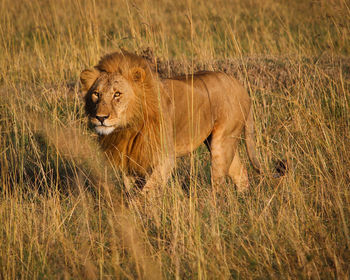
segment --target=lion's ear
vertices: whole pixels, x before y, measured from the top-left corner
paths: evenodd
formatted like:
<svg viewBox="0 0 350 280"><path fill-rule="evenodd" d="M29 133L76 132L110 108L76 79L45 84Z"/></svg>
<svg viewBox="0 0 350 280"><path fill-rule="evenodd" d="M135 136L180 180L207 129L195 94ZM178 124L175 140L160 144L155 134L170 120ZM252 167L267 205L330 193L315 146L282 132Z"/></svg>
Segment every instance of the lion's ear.
<svg viewBox="0 0 350 280"><path fill-rule="evenodd" d="M139 67L135 67L131 69L130 72L131 79L136 82L143 82L145 80L146 74L145 70Z"/></svg>
<svg viewBox="0 0 350 280"><path fill-rule="evenodd" d="M80 80L82 85L82 89L83 93L85 93L89 90L96 80L100 75L100 73L97 69L93 68L91 69L86 69L81 72L80 76Z"/></svg>

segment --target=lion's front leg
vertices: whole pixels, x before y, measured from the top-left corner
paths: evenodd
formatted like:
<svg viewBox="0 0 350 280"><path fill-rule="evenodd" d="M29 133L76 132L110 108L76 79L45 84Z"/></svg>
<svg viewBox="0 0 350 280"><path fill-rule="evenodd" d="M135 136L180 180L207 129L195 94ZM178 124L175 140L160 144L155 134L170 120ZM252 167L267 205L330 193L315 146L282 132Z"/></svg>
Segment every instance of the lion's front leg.
<svg viewBox="0 0 350 280"><path fill-rule="evenodd" d="M168 159L163 161L154 168L152 173L151 174L142 190L143 193L146 193L164 184L166 184L174 168L175 164L174 158L172 157Z"/></svg>

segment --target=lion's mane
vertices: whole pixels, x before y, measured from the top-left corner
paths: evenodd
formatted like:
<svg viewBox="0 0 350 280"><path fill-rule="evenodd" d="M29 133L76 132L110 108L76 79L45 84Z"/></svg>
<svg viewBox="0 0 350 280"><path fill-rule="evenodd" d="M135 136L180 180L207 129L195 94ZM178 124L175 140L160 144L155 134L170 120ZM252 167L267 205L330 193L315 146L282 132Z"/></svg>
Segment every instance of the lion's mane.
<svg viewBox="0 0 350 280"><path fill-rule="evenodd" d="M157 152L160 148L160 114L158 96L163 90L162 86L157 74L152 71L147 61L139 56L124 51L120 53L114 53L104 56L95 67L98 71L111 73L116 72L124 76L128 81L136 94L137 109L134 112L133 122L127 127L119 129L111 134L101 136L101 145L103 149L114 162L118 166L134 175L146 175L148 172L158 161ZM141 81L134 81L131 71L138 68L143 68L145 75Z"/></svg>

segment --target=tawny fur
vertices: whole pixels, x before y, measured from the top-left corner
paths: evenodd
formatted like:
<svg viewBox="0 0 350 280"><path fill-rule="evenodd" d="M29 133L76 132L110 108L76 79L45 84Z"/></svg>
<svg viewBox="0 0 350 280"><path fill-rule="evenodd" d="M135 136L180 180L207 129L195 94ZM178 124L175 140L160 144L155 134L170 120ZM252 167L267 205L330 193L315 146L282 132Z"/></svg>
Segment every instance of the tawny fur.
<svg viewBox="0 0 350 280"><path fill-rule="evenodd" d="M255 167L259 169L259 164L256 158L253 123L250 98L242 86L232 77L220 72L201 72L191 75L162 80L153 72L145 59L133 54L122 52L104 56L92 70L84 70L81 75L81 79L86 103L85 107L91 121L102 130L108 131L97 119L104 117L114 130L109 135L100 135L100 142L102 147L113 160L116 166L124 171L127 175L149 177L145 187L147 190L158 184L166 182L174 166L174 158L192 151L207 139L209 143L212 159L212 181L219 184L227 175L231 177L239 190L247 189L249 184L246 170L240 161L237 148L242 130L246 127L248 154ZM110 96L118 89L125 90L121 97ZM126 103L125 113L117 113Z"/></svg>

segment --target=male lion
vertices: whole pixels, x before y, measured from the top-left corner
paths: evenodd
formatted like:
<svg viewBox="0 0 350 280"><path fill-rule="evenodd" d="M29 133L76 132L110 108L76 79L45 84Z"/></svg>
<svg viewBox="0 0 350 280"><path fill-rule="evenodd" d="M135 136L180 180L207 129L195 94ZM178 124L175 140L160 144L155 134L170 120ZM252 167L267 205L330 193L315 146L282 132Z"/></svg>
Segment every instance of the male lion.
<svg viewBox="0 0 350 280"><path fill-rule="evenodd" d="M259 171L259 165L255 154L254 125L250 99L246 90L232 77L224 73L205 71L186 76L181 76L168 79L160 79L156 73L152 71L147 61L139 56L124 51L114 53L104 56L94 68L82 71L80 78L82 85L82 90L85 94L85 108L91 122L100 136L100 142L103 149L113 161L115 165L123 171L126 176L146 178L146 182L142 191L147 191L156 185L166 182L175 165L175 158L191 152L206 140L211 154L212 166L212 183L219 184L228 175L233 181L237 187L238 191L246 190L249 186L247 171L241 162L237 148L244 127L248 153L253 166Z"/></svg>

